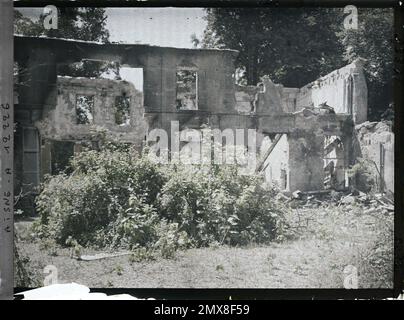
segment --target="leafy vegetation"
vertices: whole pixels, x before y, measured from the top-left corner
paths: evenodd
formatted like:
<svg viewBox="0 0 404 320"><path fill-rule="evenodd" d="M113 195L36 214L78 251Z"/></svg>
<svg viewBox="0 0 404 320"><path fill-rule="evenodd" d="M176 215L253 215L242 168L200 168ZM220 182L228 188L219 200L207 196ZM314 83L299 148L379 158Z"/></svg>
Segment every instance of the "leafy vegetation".
<svg viewBox="0 0 404 320"><path fill-rule="evenodd" d="M142 247L160 251L162 256L171 257L178 248L203 247L216 243L234 245L243 245L251 243L266 243L276 238L282 213L273 200L273 192L260 178L241 175L235 166L224 167L214 166L186 166L175 164L161 166L150 161L146 155L137 155L129 148L107 142L102 151L87 150L73 157L70 163L72 175L60 174L47 178L37 199L37 207L40 214L40 221L36 226L37 233L42 237L54 239L58 243L64 246L69 238L84 246L115 247L134 249Z"/></svg>
<svg viewBox="0 0 404 320"><path fill-rule="evenodd" d="M379 172L376 164L371 160L364 158L358 158L357 161L348 172L349 177L351 178L352 186L357 189L363 192L372 192L374 193L380 190L380 172ZM379 179L375 178L379 177Z"/></svg>
<svg viewBox="0 0 404 320"><path fill-rule="evenodd" d="M58 29L45 29L44 24L45 15L43 13L36 22L23 15L18 9L14 9L14 33L30 36L45 36L57 38L74 39L88 41L95 41L105 43L109 43L109 32L106 26L107 17L104 8L78 7L64 7L58 7ZM119 74L118 65L112 62L104 61L106 62L85 60L71 64L66 64L58 66L58 73L63 76L82 77L98 77L103 73L107 71L111 71Z"/></svg>
<svg viewBox="0 0 404 320"><path fill-rule="evenodd" d="M40 282L38 278L37 274L33 268L31 261L28 255L22 254L19 250L19 244L20 240L15 234L14 239L14 256L13 260L14 264L14 287L19 287L23 288L34 287L40 286Z"/></svg>
<svg viewBox="0 0 404 320"><path fill-rule="evenodd" d="M197 39L195 35L190 36L194 46L227 48L241 51L235 65L242 71L239 83L257 85L261 76L268 75L275 82L291 87L300 87L360 57L366 59L365 71L368 83L369 97L369 120L379 120L389 108L392 98L393 62L393 11L388 8L358 8L358 29L344 29L344 20L347 15L342 8L210 8L206 11L207 26L202 40Z"/></svg>

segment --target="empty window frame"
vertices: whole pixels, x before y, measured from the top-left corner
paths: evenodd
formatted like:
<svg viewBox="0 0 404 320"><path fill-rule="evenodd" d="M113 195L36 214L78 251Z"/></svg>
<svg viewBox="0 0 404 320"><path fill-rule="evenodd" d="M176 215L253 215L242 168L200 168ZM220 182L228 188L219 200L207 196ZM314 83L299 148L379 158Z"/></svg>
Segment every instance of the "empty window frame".
<svg viewBox="0 0 404 320"><path fill-rule="evenodd" d="M81 95L76 95L76 116L77 124L93 124L94 116L93 118L94 102L94 96L87 95L83 95L79 94Z"/></svg>
<svg viewBox="0 0 404 320"><path fill-rule="evenodd" d="M130 123L130 97L124 96L117 96L115 99L115 123L118 125L122 126L129 125Z"/></svg>
<svg viewBox="0 0 404 320"><path fill-rule="evenodd" d="M177 69L176 74L176 104L177 110L198 110L198 97L197 86L198 76L196 70L182 69Z"/></svg>

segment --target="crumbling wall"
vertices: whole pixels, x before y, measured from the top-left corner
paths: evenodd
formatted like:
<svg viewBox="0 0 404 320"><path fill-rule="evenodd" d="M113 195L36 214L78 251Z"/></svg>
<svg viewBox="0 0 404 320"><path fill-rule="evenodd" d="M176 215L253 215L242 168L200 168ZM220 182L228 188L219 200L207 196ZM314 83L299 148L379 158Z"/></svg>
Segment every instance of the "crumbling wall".
<svg viewBox="0 0 404 320"><path fill-rule="evenodd" d="M302 191L319 190L323 189L324 185L324 163L323 159L324 145L324 136L320 131L304 132L298 130L288 135L289 151L289 167L290 171L289 184L289 191L298 190Z"/></svg>
<svg viewBox="0 0 404 320"><path fill-rule="evenodd" d="M235 107L236 111L242 114L250 114L251 112L255 112L255 105L254 107L255 99L256 95L258 91L259 90L257 86L243 86L235 84L235 98L236 102Z"/></svg>
<svg viewBox="0 0 404 320"><path fill-rule="evenodd" d="M325 180L324 183L325 187L338 190L342 190L345 189L346 183L346 161L345 157L346 151L346 147L342 141L341 137L335 136L325 136L324 161Z"/></svg>
<svg viewBox="0 0 404 320"><path fill-rule="evenodd" d="M296 130L288 134L278 135L279 138L275 137L269 143L264 141L261 151L270 150L270 152L264 160L264 164L261 169L267 182L268 182L282 190L289 191L293 191L298 190L303 191L320 190L324 188L324 164L323 159L324 137L321 131L305 132L300 130Z"/></svg>
<svg viewBox="0 0 404 320"><path fill-rule="evenodd" d="M350 64L334 71L308 84L301 88L290 88L284 87L280 84L275 84L266 75L262 79L262 83L255 86L235 86L236 106L236 110L240 113L248 113L253 112L258 114L273 115L285 113L292 113L308 107L317 107L323 104L333 108L335 113L352 115L354 122L359 124L367 120L367 87L363 67L364 60L358 59Z"/></svg>
<svg viewBox="0 0 404 320"><path fill-rule="evenodd" d="M290 113L296 111L296 107L297 97L299 90L298 88L294 88L282 87L282 94L281 92L283 110Z"/></svg>
<svg viewBox="0 0 404 320"><path fill-rule="evenodd" d="M79 140L93 140L97 138L97 134L105 134L107 138L135 144L140 147L146 132L146 124L143 117L144 110L142 99L142 93L136 90L134 86L129 82L106 79L98 79L58 77L57 82L57 103L53 106L44 108L42 120L35 122L42 137L46 139L78 141ZM94 101L93 112L93 123L89 124L78 124L76 111L78 95L92 96ZM116 123L115 115L116 109L115 105L117 97L128 96L130 100L130 123L127 125L120 125Z"/></svg>
<svg viewBox="0 0 404 320"><path fill-rule="evenodd" d="M389 191L394 193L394 134L392 131L392 123L387 121L385 122L368 122L368 121L355 127L357 142L356 154L354 155L358 158L362 158L375 166L372 171L379 190L375 191Z"/></svg>
<svg viewBox="0 0 404 320"><path fill-rule="evenodd" d="M280 84L275 84L267 77L263 77L263 82L258 84L257 86L244 86L236 85L235 89L236 105L236 111L246 114L251 113L274 115L274 114L291 113L296 110L296 99L299 89L297 88L287 88Z"/></svg>
<svg viewBox="0 0 404 320"><path fill-rule="evenodd" d="M367 87L363 69L363 59L358 59L350 64L334 71L301 88L296 98L296 109L298 110L305 107L312 106L316 107L321 104L325 103L333 108L336 113L347 114L352 114L355 123L359 124L367 120Z"/></svg>
<svg viewBox="0 0 404 320"><path fill-rule="evenodd" d="M111 138L138 144L143 140L147 128L160 128L170 132L171 121L178 121L180 130L186 127L199 129L206 124L213 128L255 129L264 134L288 134L288 189L293 190L317 190L323 187L324 169L323 163L324 135L344 135L343 127L353 127L348 114L352 114L355 122L360 123L366 119L367 107L367 91L360 60L333 72L302 88L285 88L281 85L273 83L267 76L262 79L262 86L242 88L234 84L234 62L238 52L230 50L180 49L138 45L116 44L101 44L60 39L16 37L14 42L16 49L16 60L29 69L32 80L19 94L21 107L16 118L26 117L39 128L41 136L50 139L75 141L88 139L103 130ZM119 62L121 66L144 68L144 105L133 101L131 122L129 126L120 126L115 123L112 109L113 97L127 90L129 95L138 97L126 83L103 79L60 79L60 84L56 85L56 64L76 62L84 59ZM177 110L176 73L181 69L197 71L197 110ZM76 123L75 107L77 94L94 95L94 124L81 125ZM336 114L315 112L304 107L316 106L325 102L336 110Z"/></svg>
<svg viewBox="0 0 404 320"><path fill-rule="evenodd" d="M258 93L256 107L256 112L259 114L280 114L284 112L282 104L282 86L278 84L272 82L269 77L265 76L262 79L262 89Z"/></svg>
<svg viewBox="0 0 404 320"><path fill-rule="evenodd" d="M151 48L151 49L143 67L145 71L145 112L177 112L177 107L176 76L178 70L194 70L197 74L197 111L214 112L229 112L233 110L235 104L234 89L234 80L232 76L234 69L234 60L236 55L236 51L226 50L199 50L164 48Z"/></svg>
<svg viewBox="0 0 404 320"><path fill-rule="evenodd" d="M16 60L32 67L43 65L43 61L50 68L41 70L41 74L34 78L45 78L52 86L56 80L56 72L55 63L68 63L79 62L85 59L116 62L125 67L144 68L144 104L145 112L151 114L149 118L151 127L161 127L166 120L166 116L171 113L177 113L176 72L182 68L195 70L197 74L197 82L198 110L191 110L195 113L206 112L218 113L235 112L234 75L234 62L237 56L238 52L234 50L206 49L185 49L153 46L136 44L107 44L61 39L15 36ZM44 104L45 96L35 97L34 90L28 90L25 101L35 101L39 106ZM47 95L48 91L36 89L36 91ZM178 113L185 112L190 110L182 110Z"/></svg>

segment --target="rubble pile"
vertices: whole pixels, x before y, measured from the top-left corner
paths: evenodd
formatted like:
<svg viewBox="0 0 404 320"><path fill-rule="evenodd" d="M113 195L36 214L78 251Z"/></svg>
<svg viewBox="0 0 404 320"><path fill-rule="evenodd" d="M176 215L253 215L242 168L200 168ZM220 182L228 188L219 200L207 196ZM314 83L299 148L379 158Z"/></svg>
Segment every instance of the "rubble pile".
<svg viewBox="0 0 404 320"><path fill-rule="evenodd" d="M363 213L366 214L378 213L383 214L390 214L394 212L394 202L384 194L379 193L369 194L357 190L342 192L331 190L324 190L304 192L298 190L288 195L284 193L279 193L277 196L277 200L289 205L292 208L319 208L324 207L328 208L334 206L339 207L343 206L345 211L351 211L355 207L361 207Z"/></svg>

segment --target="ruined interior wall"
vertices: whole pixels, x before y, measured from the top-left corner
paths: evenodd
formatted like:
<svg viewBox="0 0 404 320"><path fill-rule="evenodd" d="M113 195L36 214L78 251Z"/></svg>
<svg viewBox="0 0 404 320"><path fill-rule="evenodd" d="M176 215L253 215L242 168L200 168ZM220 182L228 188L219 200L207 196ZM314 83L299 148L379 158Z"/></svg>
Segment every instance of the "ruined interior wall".
<svg viewBox="0 0 404 320"><path fill-rule="evenodd" d="M204 123L214 128L254 128L264 133L287 133L289 148L289 190L315 190L323 185L323 154L324 134L335 135L342 135L341 128L347 119L342 115L297 115L291 113L297 111L300 98L300 106L322 103L323 98L334 93L335 86L340 86L332 76L346 70L353 77L354 89L352 93L352 109L357 122L366 115L362 107L366 105L365 83L360 65L347 66L325 77L329 83L323 83L322 89L307 86L307 91L295 88L286 88L271 81L267 77L263 79L264 91L247 90L247 95L236 95L234 80L234 61L238 52L226 50L179 49L137 45L97 44L63 40L17 37L15 43L17 48L30 48L28 55L21 53L25 50L17 50L18 61L28 56L28 65L41 67L32 78L39 80L19 96L26 103L34 102L39 112L45 111L41 121L36 123L44 136L55 139L77 140L86 139L99 129L105 129L111 137L130 142L142 140L145 132L143 120L125 129L113 123L113 115L108 107L113 100L107 97L116 93L114 88L107 89L106 97L100 90L104 85L100 83L86 84L84 80L79 80L78 86L69 83L69 88L60 88L60 94L56 90L56 73L55 63L64 63L80 61L84 59L97 59L105 61L118 61L122 66L141 67L144 71L144 116L151 129L157 127L170 131L170 121L178 120L181 127L200 128ZM198 75L198 110L176 110L176 70L182 67L197 69ZM69 89L81 94L95 94L95 125L76 125L72 118L76 98L68 94ZM255 101L256 115L247 114L248 102ZM237 112L239 104L235 101L242 102L241 112ZM46 69L42 66L44 61L50 66ZM315 134L319 126L324 131ZM335 107L333 102L327 100L327 104ZM46 102L42 96L49 96ZM344 98L348 101L347 93ZM44 86L47 81L48 87Z"/></svg>
<svg viewBox="0 0 404 320"><path fill-rule="evenodd" d="M44 108L42 120L35 122L43 138L58 140L92 140L95 134L105 131L108 138L117 139L124 142L130 142L140 146L144 137L146 130L146 125L143 117L142 94L135 89L133 85L125 81L118 81L107 79L98 79L58 77L57 84L57 102L55 106ZM93 124L77 124L76 107L76 95L88 95L94 97ZM130 98L130 124L123 126L115 123L115 98L124 94Z"/></svg>
<svg viewBox="0 0 404 320"><path fill-rule="evenodd" d="M359 59L350 64L334 71L301 88L296 98L296 109L298 110L312 105L316 107L318 105L326 102L329 106L333 107L336 113L347 114L352 114L354 119L355 123L359 124L367 120L367 87L363 69L363 61ZM350 85L350 76L352 79L352 85Z"/></svg>
<svg viewBox="0 0 404 320"><path fill-rule="evenodd" d="M253 112L260 114L272 114L291 113L296 110L296 99L299 89L297 88L290 88L284 87L280 84L276 84L269 80L264 78L263 85L261 88L257 86L245 86L235 85L236 111L243 114L247 114Z"/></svg>
<svg viewBox="0 0 404 320"><path fill-rule="evenodd" d="M324 147L324 135L319 132L313 130L312 132L304 132L297 130L288 135L289 149L289 189L292 190L308 191L315 190L320 190L324 188L324 163L323 159Z"/></svg>
<svg viewBox="0 0 404 320"><path fill-rule="evenodd" d="M282 104L284 112L291 113L296 111L297 96L299 92L299 88L292 88L282 87L282 94L281 92L282 100Z"/></svg>
<svg viewBox="0 0 404 320"><path fill-rule="evenodd" d="M235 55L233 51L205 51L201 50L189 51L175 50L167 49L159 55L151 54L147 59L147 63L144 67L145 71L145 108L146 112L176 112L176 70L182 68L193 68L197 73L197 82L198 110L216 112L228 112L233 110L235 104L234 89L234 80L232 76L234 69L234 63Z"/></svg>
<svg viewBox="0 0 404 320"><path fill-rule="evenodd" d="M350 64L334 71L308 84L301 88L288 88L281 85L273 83L268 77L263 77L262 87L254 86L236 86L235 90L236 102L236 111L243 113L251 112L251 106L254 102L256 106L254 111L258 114L266 114L270 115L295 112L301 110L306 107L316 107L323 103L333 108L336 113L341 114L352 114L355 123L359 124L367 120L367 87L363 67L363 59L358 59Z"/></svg>
<svg viewBox="0 0 404 320"><path fill-rule="evenodd" d="M145 117L150 129L161 128L169 132L171 121L179 121L181 127L195 128L208 123L215 127L215 120L209 120L209 114L226 113L234 113L235 100L233 75L234 71L234 60L237 54L233 51L219 50L190 50L169 49L161 51L160 55L152 54L148 56L144 70ZM197 72L197 110L177 110L176 71L182 68L190 68Z"/></svg>
<svg viewBox="0 0 404 320"><path fill-rule="evenodd" d="M255 96L258 91L258 87L256 86L243 86L235 84L235 100L236 102L235 107L236 111L242 114L248 114L254 111L254 105Z"/></svg>
<svg viewBox="0 0 404 320"><path fill-rule="evenodd" d="M388 190L394 193L394 134L392 131L392 124L389 122L366 122L355 127L356 136L359 146L356 151L356 156L369 160L378 167L374 177L378 182L380 178L379 171L381 174L384 181L385 190ZM382 147L384 150L384 161L380 151ZM384 167L382 165L384 162Z"/></svg>
<svg viewBox="0 0 404 320"><path fill-rule="evenodd" d="M346 166L345 151L346 146L344 146L342 140L337 136L326 136L325 139L324 165L325 173L325 187L339 190L343 190L345 187L345 180Z"/></svg>

